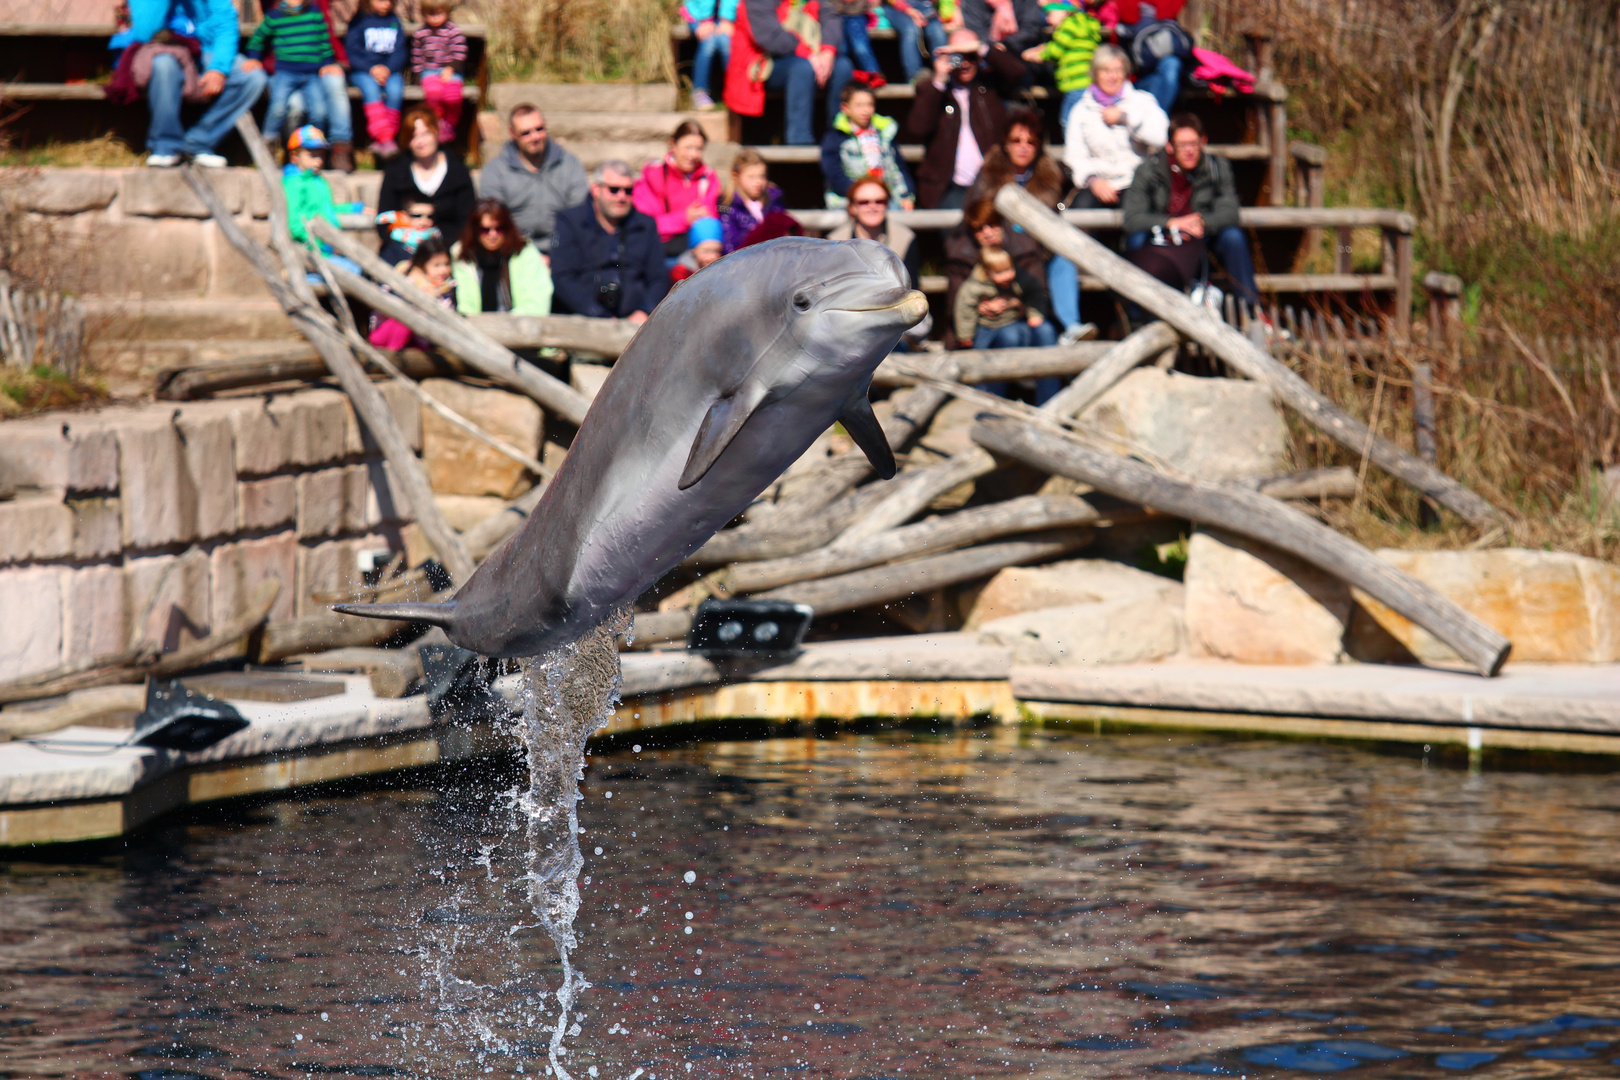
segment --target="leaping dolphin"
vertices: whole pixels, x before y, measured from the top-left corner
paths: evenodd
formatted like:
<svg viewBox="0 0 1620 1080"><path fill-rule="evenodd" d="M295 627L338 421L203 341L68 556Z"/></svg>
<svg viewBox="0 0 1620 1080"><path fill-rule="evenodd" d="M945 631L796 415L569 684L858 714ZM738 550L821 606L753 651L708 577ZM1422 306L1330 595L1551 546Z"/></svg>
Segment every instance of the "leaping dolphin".
<svg viewBox="0 0 1620 1080"><path fill-rule="evenodd" d="M925 297L910 287L903 263L875 241L782 238L741 250L704 269L674 289L637 333L606 379L560 468L526 524L490 555L448 603L344 604L333 609L346 614L434 623L457 645L495 658L537 655L574 641L649 587L735 517L837 420L886 479L895 473L895 460L867 398L873 370L928 309Z"/></svg>

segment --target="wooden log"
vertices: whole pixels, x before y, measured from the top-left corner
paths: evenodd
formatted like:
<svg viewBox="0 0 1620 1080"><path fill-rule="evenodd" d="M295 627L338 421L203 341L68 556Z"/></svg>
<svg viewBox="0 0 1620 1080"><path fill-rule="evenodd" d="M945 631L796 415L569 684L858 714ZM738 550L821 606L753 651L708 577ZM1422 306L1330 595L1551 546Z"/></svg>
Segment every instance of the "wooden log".
<svg viewBox="0 0 1620 1080"><path fill-rule="evenodd" d="M245 233L205 178L191 165L182 166L182 178L209 210L222 234L256 268L289 317L321 355L393 469L416 520L440 555L441 560L458 583L469 577L475 567L436 505L425 472L399 427L385 398L362 370L332 317L316 305L305 275L302 255L286 234L285 220L275 219L276 205L286 206L280 185L268 163L268 155L260 141L257 146L266 185L273 188L271 234L286 261L286 281L272 268L267 251ZM245 113L237 125L257 134L250 115Z"/></svg>
<svg viewBox="0 0 1620 1080"><path fill-rule="evenodd" d="M888 482L876 482L847 493L796 529L783 531L734 529L719 533L681 564L689 569L779 558L801 554L827 545L865 509L884 496L892 485L900 481L898 477Z"/></svg>
<svg viewBox="0 0 1620 1080"><path fill-rule="evenodd" d="M1073 376L1088 369L1117 343L1102 341L1081 341L1072 346L1038 347L954 351L948 355L956 368L955 380L967 384L1028 378ZM916 354L896 354L879 365L872 382L880 386L904 386L917 384L915 377L905 373L896 360L915 360Z"/></svg>
<svg viewBox="0 0 1620 1080"><path fill-rule="evenodd" d="M1497 675L1511 648L1511 642L1430 586L1408 576L1358 544L1291 507L1253 491L1234 486L1172 479L1130 459L1085 447L1061 433L997 417L979 419L970 432L975 441L989 449L1054 473L1074 478L1108 493L1263 542L1300 558L1358 588L1428 631L1487 676Z"/></svg>
<svg viewBox="0 0 1620 1080"><path fill-rule="evenodd" d="M1131 334L1113 346L1072 382L1040 407L1059 416L1077 416L1139 365L1156 358L1168 349L1174 348L1181 339L1175 330L1164 322L1153 322Z"/></svg>
<svg viewBox="0 0 1620 1080"><path fill-rule="evenodd" d="M1327 400L1296 374L1248 342L1243 336L1177 291L1162 284L1061 219L1016 184L1005 185L996 196L996 207L1009 219L1019 224L1047 249L1064 256L1103 281L1116 292L1138 303L1247 377L1267 384L1280 399L1338 443L1359 454L1367 447L1372 462L1477 525L1497 525L1503 516L1483 498L1385 438L1369 438L1368 428Z"/></svg>
<svg viewBox="0 0 1620 1080"><path fill-rule="evenodd" d="M168 369L158 374L155 394L161 400L195 400L225 391L284 382L312 382L329 377L329 372L319 355L301 355L305 347L296 345L277 353L248 359L209 363ZM395 354L392 362L403 374L417 380L433 377L450 377L465 373L466 367L449 357L435 357L416 349L407 349Z"/></svg>
<svg viewBox="0 0 1620 1080"><path fill-rule="evenodd" d="M946 492L994 471L997 463L991 455L975 447L932 465L914 470L898 478L888 495L862 514L837 536L831 547L845 549L905 523Z"/></svg>
<svg viewBox="0 0 1620 1080"><path fill-rule="evenodd" d="M628 320L557 314L542 317L502 313L482 313L465 317L468 324L502 346L513 349L557 348L615 358L622 354L639 327Z"/></svg>
<svg viewBox="0 0 1620 1080"><path fill-rule="evenodd" d="M146 689L141 686L117 685L82 689L72 692L64 701L42 708L16 709L0 712L0 742L29 737L100 719L116 713L139 712L145 708Z"/></svg>
<svg viewBox="0 0 1620 1080"><path fill-rule="evenodd" d="M463 542L472 557L481 562L503 542L520 528L538 503L550 479L550 475L543 475L541 482L501 510L468 529L462 535Z"/></svg>
<svg viewBox="0 0 1620 1080"><path fill-rule="evenodd" d="M583 394L525 361L478 330L459 315L445 310L423 291L373 253L326 222L317 220L310 222L310 233L332 244L334 249L353 259L392 293L341 268L336 275L346 293L399 321L442 348L452 352L490 378L528 394L546 408L576 425L582 422L591 402Z"/></svg>
<svg viewBox="0 0 1620 1080"><path fill-rule="evenodd" d="M1349 499L1355 496L1357 485L1356 470L1348 466L1307 470L1258 480L1255 489L1265 496L1280 500Z"/></svg>

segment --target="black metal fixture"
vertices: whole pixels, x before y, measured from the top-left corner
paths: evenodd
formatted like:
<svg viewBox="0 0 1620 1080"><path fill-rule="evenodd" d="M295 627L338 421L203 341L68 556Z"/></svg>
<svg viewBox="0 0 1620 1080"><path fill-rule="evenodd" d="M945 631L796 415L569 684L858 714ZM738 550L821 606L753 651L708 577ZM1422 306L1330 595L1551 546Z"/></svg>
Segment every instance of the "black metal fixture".
<svg viewBox="0 0 1620 1080"><path fill-rule="evenodd" d="M808 605L783 601L753 600L712 600L706 600L698 607L687 635L687 648L711 658L764 656L798 653L814 614Z"/></svg>

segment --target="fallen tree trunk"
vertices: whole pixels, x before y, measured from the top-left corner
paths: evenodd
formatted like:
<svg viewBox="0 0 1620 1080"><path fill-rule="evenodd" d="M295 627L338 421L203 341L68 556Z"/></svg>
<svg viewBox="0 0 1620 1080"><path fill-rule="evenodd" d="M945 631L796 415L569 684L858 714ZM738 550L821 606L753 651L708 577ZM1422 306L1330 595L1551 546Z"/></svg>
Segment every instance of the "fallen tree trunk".
<svg viewBox="0 0 1620 1080"><path fill-rule="evenodd" d="M935 499L957 487L988 474L996 468L995 460L981 449L973 448L934 464L917 469L898 478L889 494L859 517L837 536L832 547L845 548L902 525L924 509Z"/></svg>
<svg viewBox="0 0 1620 1080"><path fill-rule="evenodd" d="M947 354L956 369L956 380L967 384L1016 379L1072 376L1089 369L1117 343L1101 341L1083 341L1070 346L1032 347L980 350L958 350ZM907 386L916 384L915 378L905 373L894 361L900 358L915 359L917 354L895 354L881 363L874 374L873 383L879 386Z"/></svg>
<svg viewBox="0 0 1620 1080"><path fill-rule="evenodd" d="M971 428L974 440L993 452L1012 457L1049 472L1079 480L1105 492L1260 541L1298 557L1360 589L1434 635L1487 676L1497 675L1511 648L1511 642L1433 588L1401 572L1360 545L1293 508L1261 494L1233 486L1173 479L1127 458L1085 447L1059 432L996 417L984 417Z"/></svg>
<svg viewBox="0 0 1620 1080"><path fill-rule="evenodd" d="M779 558L800 554L826 546L863 511L885 495L891 486L900 481L898 477L888 482L876 482L849 492L794 529L777 531L772 528L732 529L719 532L681 564L689 569Z"/></svg>
<svg viewBox="0 0 1620 1080"><path fill-rule="evenodd" d="M1154 322L1134 332L1113 346L1067 386L1040 407L1059 416L1077 416L1137 367L1176 346L1181 338L1172 327L1162 322Z"/></svg>
<svg viewBox="0 0 1620 1080"><path fill-rule="evenodd" d="M1278 398L1325 434L1359 456L1365 454L1381 468L1449 508L1473 524L1484 526L1501 524L1503 515L1492 505L1433 466L1376 434L1325 398L1300 377L1255 346L1215 314L1148 275L1062 219L1016 184L1007 184L996 194L995 207L1049 250L1068 259L1125 298L1132 299L1250 379L1269 385Z"/></svg>
<svg viewBox="0 0 1620 1080"><path fill-rule="evenodd" d="M1268 497L1281 500L1351 499L1355 496L1357 484L1356 471L1348 465L1330 468L1312 469L1284 475L1263 478L1255 481L1257 491Z"/></svg>
<svg viewBox="0 0 1620 1080"><path fill-rule="evenodd" d="M557 348L615 358L621 355L638 329L637 325L622 319L555 314L542 317L502 313L483 313L466 317L468 323L491 340L507 348Z"/></svg>
<svg viewBox="0 0 1620 1080"><path fill-rule="evenodd" d="M145 707L146 690L141 686L117 685L90 688L74 691L61 703L44 708L21 710L10 710L0 714L0 742L34 736L117 713L142 711Z"/></svg>

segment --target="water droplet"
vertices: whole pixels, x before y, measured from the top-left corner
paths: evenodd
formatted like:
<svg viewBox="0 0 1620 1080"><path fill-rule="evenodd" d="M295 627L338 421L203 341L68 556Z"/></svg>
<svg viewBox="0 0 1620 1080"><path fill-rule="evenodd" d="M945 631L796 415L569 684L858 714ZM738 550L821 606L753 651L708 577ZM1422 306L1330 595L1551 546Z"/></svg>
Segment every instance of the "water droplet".
<svg viewBox="0 0 1620 1080"><path fill-rule="evenodd" d="M685 882L689 884L695 883L696 875L694 871L689 870L685 873L684 878Z"/></svg>
<svg viewBox="0 0 1620 1080"><path fill-rule="evenodd" d="M701 976L702 974L702 968L698 967L694 969L694 975Z"/></svg>
<svg viewBox="0 0 1620 1080"><path fill-rule="evenodd" d="M328 1013L323 1011L320 1015L321 1020L324 1022L329 1020Z"/></svg>
<svg viewBox="0 0 1620 1080"><path fill-rule="evenodd" d="M641 744L636 744L632 746L633 753L638 753L642 752L642 748Z"/></svg>
<svg viewBox="0 0 1620 1080"><path fill-rule="evenodd" d="M603 853L603 848L599 846L594 848L594 854L600 857Z"/></svg>
<svg viewBox="0 0 1620 1080"><path fill-rule="evenodd" d="M684 927L684 933L688 935L692 934L693 930L691 926Z"/></svg>
<svg viewBox="0 0 1620 1080"><path fill-rule="evenodd" d="M302 1041L304 1037L302 1033L295 1034L295 1041Z"/></svg>
<svg viewBox="0 0 1620 1080"><path fill-rule="evenodd" d="M684 916L686 920L691 921L694 917L693 912L687 911Z"/></svg>

